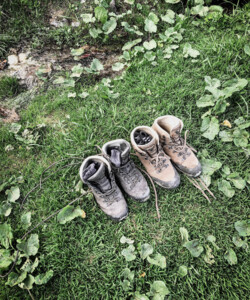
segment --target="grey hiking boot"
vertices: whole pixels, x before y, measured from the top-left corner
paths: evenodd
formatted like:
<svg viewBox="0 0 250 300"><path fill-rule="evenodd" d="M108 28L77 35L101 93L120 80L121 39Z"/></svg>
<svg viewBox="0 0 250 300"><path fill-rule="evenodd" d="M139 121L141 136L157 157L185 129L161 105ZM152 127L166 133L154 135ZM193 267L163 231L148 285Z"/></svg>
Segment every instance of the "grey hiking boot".
<svg viewBox="0 0 250 300"><path fill-rule="evenodd" d="M115 178L112 172L110 165L107 160L102 157L98 156L90 156L84 160L80 168L80 177L83 182L89 186L93 193L98 204L105 214L106 214L114 220L120 221L126 218L128 214L128 209L127 204L123 196L121 191L115 182Z"/></svg>
<svg viewBox="0 0 250 300"><path fill-rule="evenodd" d="M131 147L129 143L125 140L121 139L117 139L109 142L103 145L102 150L106 159L110 162L111 167L116 177L124 191L132 198L140 202L144 202L148 200L150 196L150 190L148 186L147 182L139 170L135 166L134 162L131 160L130 155Z"/></svg>

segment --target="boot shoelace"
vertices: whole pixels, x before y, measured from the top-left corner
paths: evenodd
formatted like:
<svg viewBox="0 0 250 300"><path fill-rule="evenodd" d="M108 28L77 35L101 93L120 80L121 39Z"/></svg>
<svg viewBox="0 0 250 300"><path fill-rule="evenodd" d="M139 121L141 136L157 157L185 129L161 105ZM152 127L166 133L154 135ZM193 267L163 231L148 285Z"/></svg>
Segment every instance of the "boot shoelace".
<svg viewBox="0 0 250 300"><path fill-rule="evenodd" d="M187 136L189 131L187 130L186 129L184 139L181 137L179 131L176 138L175 137L171 137L171 139L172 143L168 143L168 146L173 147L175 151L180 152L187 146L193 151L196 152L198 151L192 147L192 146L187 143Z"/></svg>

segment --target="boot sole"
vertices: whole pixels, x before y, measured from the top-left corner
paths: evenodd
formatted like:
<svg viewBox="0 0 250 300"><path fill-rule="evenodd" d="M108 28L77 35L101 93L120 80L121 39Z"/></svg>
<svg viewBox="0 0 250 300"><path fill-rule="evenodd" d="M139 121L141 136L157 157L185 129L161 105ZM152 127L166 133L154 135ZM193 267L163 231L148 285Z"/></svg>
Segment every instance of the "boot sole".
<svg viewBox="0 0 250 300"><path fill-rule="evenodd" d="M127 218L128 216L128 212L126 215L120 218L116 218L109 216L109 219L110 217L113 221L118 222L119 222Z"/></svg>
<svg viewBox="0 0 250 300"><path fill-rule="evenodd" d="M146 202L150 197L150 193L146 198L142 199L138 199L130 196L130 198L131 198L136 201L142 203Z"/></svg>
<svg viewBox="0 0 250 300"><path fill-rule="evenodd" d="M189 177L195 178L201 175L202 171L199 172L194 175L192 175L183 171L179 168L178 167L174 162L172 162L175 168L180 172L188 176Z"/></svg>

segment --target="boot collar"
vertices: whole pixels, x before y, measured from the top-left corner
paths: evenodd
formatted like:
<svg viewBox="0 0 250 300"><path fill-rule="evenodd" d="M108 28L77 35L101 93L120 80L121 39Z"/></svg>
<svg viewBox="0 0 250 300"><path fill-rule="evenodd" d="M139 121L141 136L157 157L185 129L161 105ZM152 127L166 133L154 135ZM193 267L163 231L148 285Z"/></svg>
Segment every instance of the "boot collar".
<svg viewBox="0 0 250 300"><path fill-rule="evenodd" d="M158 133L161 137L164 136L168 139L176 137L176 135L180 135L180 133L182 130L183 126L183 122L178 118L174 116L170 115L166 115L158 118L154 121L153 127Z"/></svg>
<svg viewBox="0 0 250 300"><path fill-rule="evenodd" d="M131 149L131 147L129 143L126 140L122 139L119 139L115 140L105 143L102 148L102 151L107 159L110 157L109 149L112 147L118 147L121 151L121 157L122 165L128 162L129 157Z"/></svg>
<svg viewBox="0 0 250 300"><path fill-rule="evenodd" d="M145 126L138 126L140 127L136 127L131 133L131 142L133 146L134 149L138 152L142 154L149 150L150 152L152 149L152 154L156 151L155 148L159 148L159 139L158 135L151 127ZM137 145L134 139L134 135L136 130L142 130L144 131L153 137L153 139L148 144L144 145Z"/></svg>

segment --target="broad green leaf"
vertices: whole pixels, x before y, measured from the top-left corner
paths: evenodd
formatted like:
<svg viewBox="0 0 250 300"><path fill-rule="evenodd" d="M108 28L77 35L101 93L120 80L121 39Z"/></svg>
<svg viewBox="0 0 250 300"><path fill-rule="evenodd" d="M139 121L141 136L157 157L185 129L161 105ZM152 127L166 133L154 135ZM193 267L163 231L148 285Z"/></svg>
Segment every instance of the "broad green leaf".
<svg viewBox="0 0 250 300"><path fill-rule="evenodd" d="M206 254L204 256L204 261L209 264L211 265L215 263L214 256L212 254L212 249L208 246L206 246Z"/></svg>
<svg viewBox="0 0 250 300"><path fill-rule="evenodd" d="M236 79L230 80L224 83L225 88L222 91L225 98L231 97L233 93L240 91L245 87L247 86L248 82L248 80L240 78Z"/></svg>
<svg viewBox="0 0 250 300"><path fill-rule="evenodd" d="M92 37L96 39L99 35L100 34L102 33L102 30L98 28L97 29L93 27L89 29L89 33Z"/></svg>
<svg viewBox="0 0 250 300"><path fill-rule="evenodd" d="M156 253L152 259L150 256L147 256L147 259L150 264L156 265L162 268L162 269L166 268L166 258L162 255L158 253L157 254Z"/></svg>
<svg viewBox="0 0 250 300"><path fill-rule="evenodd" d="M146 243L145 243L141 245L140 255L142 259L146 259L147 257L153 253L153 248L150 244Z"/></svg>
<svg viewBox="0 0 250 300"><path fill-rule="evenodd" d="M214 106L215 100L213 96L211 95L205 95L201 97L196 101L197 108L198 107L203 107Z"/></svg>
<svg viewBox="0 0 250 300"><path fill-rule="evenodd" d="M123 280L122 284L121 284L124 291L129 291L131 287L131 285L130 281L129 281L125 279L126 280Z"/></svg>
<svg viewBox="0 0 250 300"><path fill-rule="evenodd" d="M4 224L0 224L0 244L7 249L8 249L11 244L13 237L12 230L10 225L6 223L2 223Z"/></svg>
<svg viewBox="0 0 250 300"><path fill-rule="evenodd" d="M28 257L27 259L24 263L22 267L21 268L22 271L29 273L33 273L36 268L37 267L39 263L39 259L36 257L34 262L32 262Z"/></svg>
<svg viewBox="0 0 250 300"><path fill-rule="evenodd" d="M84 53L84 49L85 48L81 47L77 49L71 49L71 55L74 56L79 56L83 54ZM61 82L59 83L64 83L62 82Z"/></svg>
<svg viewBox="0 0 250 300"><path fill-rule="evenodd" d="M65 82L65 78L61 76L59 77L53 81L53 84L63 84Z"/></svg>
<svg viewBox="0 0 250 300"><path fill-rule="evenodd" d="M223 191L224 195L228 197L228 198L232 198L234 196L235 192L235 190L234 190L229 182L223 179L218 181L218 188L222 193Z"/></svg>
<svg viewBox="0 0 250 300"><path fill-rule="evenodd" d="M232 142L233 140L233 133L232 131L222 130L224 131L220 131L219 136L223 142Z"/></svg>
<svg viewBox="0 0 250 300"><path fill-rule="evenodd" d="M140 38L132 41L127 42L123 47L122 50L125 51L125 50L129 50L136 45L142 41L142 39Z"/></svg>
<svg viewBox="0 0 250 300"><path fill-rule="evenodd" d="M152 40L148 42L146 40L143 44L143 45L146 50L151 50L157 47L157 45L155 41L156 40Z"/></svg>
<svg viewBox="0 0 250 300"><path fill-rule="evenodd" d="M107 35L114 31L117 26L117 24L116 19L112 17L109 21L105 22L105 23L102 28L105 34L107 34Z"/></svg>
<svg viewBox="0 0 250 300"><path fill-rule="evenodd" d="M21 215L21 220L22 226L25 230L26 229L31 225L31 212L26 212L28 213L25 213Z"/></svg>
<svg viewBox="0 0 250 300"><path fill-rule="evenodd" d="M227 179L231 181L237 189L244 189L246 185L246 181L242 178L239 175L239 174L235 172L236 173L230 173L232 174L228 175Z"/></svg>
<svg viewBox="0 0 250 300"><path fill-rule="evenodd" d="M166 3L172 4L176 4L180 2L180 0L165 0Z"/></svg>
<svg viewBox="0 0 250 300"><path fill-rule="evenodd" d="M185 277L186 276L188 272L188 268L184 265L181 265L178 270L178 274L182 277Z"/></svg>
<svg viewBox="0 0 250 300"><path fill-rule="evenodd" d="M21 275L18 274L14 272L11 272L8 277L8 281L4 284L7 285L8 285L12 287L20 283L27 277L27 273L25 272L21 273Z"/></svg>
<svg viewBox="0 0 250 300"><path fill-rule="evenodd" d="M32 275L28 274L28 275L23 282L18 285L20 288L24 289L28 289L28 290L33 288L33 285L35 281L35 279Z"/></svg>
<svg viewBox="0 0 250 300"><path fill-rule="evenodd" d="M234 139L233 137L234 144L238 147L245 147L243 148L247 147L248 143L249 133L245 130L241 130L237 128L236 128L233 133L233 135Z"/></svg>
<svg viewBox="0 0 250 300"><path fill-rule="evenodd" d="M185 45L184 43L183 54L184 58L186 58L190 56L190 57L195 58L200 55L200 52L199 51L192 48L191 44L187 43Z"/></svg>
<svg viewBox="0 0 250 300"><path fill-rule="evenodd" d="M203 132L202 136L212 141L219 132L219 122L215 117L209 118L211 117L205 117L202 122L201 128L201 132Z"/></svg>
<svg viewBox="0 0 250 300"><path fill-rule="evenodd" d="M80 97L84 99L89 96L89 93L85 92L81 92L83 93L79 94L79 98Z"/></svg>
<svg viewBox="0 0 250 300"><path fill-rule="evenodd" d="M122 271L122 276L126 279L128 279L131 283L134 279L134 271L132 271L128 268L125 268L123 272Z"/></svg>
<svg viewBox="0 0 250 300"><path fill-rule="evenodd" d="M18 249L23 252L27 256L32 256L37 254L39 247L39 239L37 234L31 234L29 238L26 242L24 241L23 241L18 244L17 245L17 249Z"/></svg>
<svg viewBox="0 0 250 300"><path fill-rule="evenodd" d="M244 47L244 52L248 55L250 56L250 45L248 44L247 43Z"/></svg>
<svg viewBox="0 0 250 300"><path fill-rule="evenodd" d="M11 255L10 251L5 249L0 249L0 272L2 268L2 270L4 270L8 268L12 263L13 261L13 257Z"/></svg>
<svg viewBox="0 0 250 300"><path fill-rule="evenodd" d="M223 12L223 8L221 6L217 5L211 5L209 8L209 12L217 12L222 14Z"/></svg>
<svg viewBox="0 0 250 300"><path fill-rule="evenodd" d="M237 258L236 254L232 248L231 248L229 249L228 249L224 255L224 257L228 262L230 265L234 265L237 264Z"/></svg>
<svg viewBox="0 0 250 300"><path fill-rule="evenodd" d="M222 165L221 162L218 161L214 159L208 159L202 158L201 161L202 168L203 172L203 174L212 176L214 172L220 169Z"/></svg>
<svg viewBox="0 0 250 300"><path fill-rule="evenodd" d="M83 71L83 66L82 68L81 64L77 64L79 65L74 66L71 71L72 71L72 73L70 77L78 77L78 79L81 75Z"/></svg>
<svg viewBox="0 0 250 300"><path fill-rule="evenodd" d="M202 252L203 252L204 248L199 244L199 240L197 239L194 240L186 242L183 246L187 249L189 250L190 254L194 257L199 257Z"/></svg>
<svg viewBox="0 0 250 300"><path fill-rule="evenodd" d="M8 195L7 201L14 203L15 201L19 199L20 195L20 189L17 187L11 187L10 190L6 190L5 194Z"/></svg>
<svg viewBox="0 0 250 300"><path fill-rule="evenodd" d="M130 23L124 22L121 23L121 24L127 32L131 33L132 34L136 34L140 36L144 35L143 34L143 33L139 31L137 26L134 25L132 28L129 24Z"/></svg>
<svg viewBox="0 0 250 300"><path fill-rule="evenodd" d="M64 224L76 218L76 217L80 217L85 218L85 212L79 207L75 208L72 206L69 205L65 207L58 213L57 219L60 224Z"/></svg>
<svg viewBox="0 0 250 300"><path fill-rule="evenodd" d="M5 217L9 216L12 210L12 205L10 203L6 202L7 203L3 203L0 207L0 215L4 215Z"/></svg>
<svg viewBox="0 0 250 300"><path fill-rule="evenodd" d="M189 241L189 235L187 229L184 227L180 227L179 230L181 234L181 237L182 243L185 243Z"/></svg>
<svg viewBox="0 0 250 300"><path fill-rule="evenodd" d="M155 53L152 51L148 51L144 54L144 58L148 60L149 61L154 61L156 57Z"/></svg>
<svg viewBox="0 0 250 300"><path fill-rule="evenodd" d="M175 12L170 9L168 9L166 15L161 16L162 21L166 22L170 24L174 24L175 22Z"/></svg>
<svg viewBox="0 0 250 300"><path fill-rule="evenodd" d="M157 24L159 22L159 18L158 17L155 13L151 12L150 12L148 16L148 19L154 22L154 24Z"/></svg>
<svg viewBox="0 0 250 300"><path fill-rule="evenodd" d="M247 251L248 249L248 245L246 237L245 240L243 240L238 236L234 236L232 239L232 240L234 244L237 248L242 248L246 250Z"/></svg>
<svg viewBox="0 0 250 300"><path fill-rule="evenodd" d="M39 285L46 284L53 276L53 270L50 270L45 273L41 274L40 274L35 277L35 284Z"/></svg>
<svg viewBox="0 0 250 300"><path fill-rule="evenodd" d="M130 53L128 51L124 51L123 54L123 58L127 61L129 61L131 58Z"/></svg>
<svg viewBox="0 0 250 300"><path fill-rule="evenodd" d="M120 240L120 243L125 244L125 243L129 244L133 244L134 242L135 241L131 239L124 236L122 236Z"/></svg>
<svg viewBox="0 0 250 300"><path fill-rule="evenodd" d="M226 175L230 175L231 172L229 167L228 166L224 166L222 169L223 173Z"/></svg>
<svg viewBox="0 0 250 300"><path fill-rule="evenodd" d="M126 261L131 261L135 259L136 258L135 251L135 247L133 245L129 245L128 247L122 250L121 254L125 257Z"/></svg>
<svg viewBox="0 0 250 300"><path fill-rule="evenodd" d="M151 20L150 19L146 19L145 22L144 30L150 33L157 32L157 27L155 23Z"/></svg>
<svg viewBox="0 0 250 300"><path fill-rule="evenodd" d="M65 79L64 82L64 86L67 87L75 87L75 83L74 79Z"/></svg>
<svg viewBox="0 0 250 300"><path fill-rule="evenodd" d="M104 24L107 20L108 16L108 12L104 7L100 6L99 6L95 8L95 18L99 21Z"/></svg>
<svg viewBox="0 0 250 300"><path fill-rule="evenodd" d="M90 68L85 68L86 71L90 73L100 74L98 73L104 69L104 68L102 63L97 59L93 59L92 64L91 62Z"/></svg>
<svg viewBox="0 0 250 300"><path fill-rule="evenodd" d="M125 0L124 2L129 4L132 5L134 4L135 0Z"/></svg>
<svg viewBox="0 0 250 300"><path fill-rule="evenodd" d="M221 86L221 84L220 80L216 78L212 78L209 76L205 76L205 78L204 78L207 85L208 86L212 87L217 88Z"/></svg>
<svg viewBox="0 0 250 300"><path fill-rule="evenodd" d="M95 18L91 13L86 13L88 14L81 14L81 18L82 18L84 23L91 23L95 22L96 19Z"/></svg>
<svg viewBox="0 0 250 300"><path fill-rule="evenodd" d="M22 127L21 124L14 123L13 122L10 126L9 132L16 134L20 131L21 127Z"/></svg>
<svg viewBox="0 0 250 300"><path fill-rule="evenodd" d="M68 98L75 98L76 96L76 92L72 92L74 93L68 93Z"/></svg>
<svg viewBox="0 0 250 300"><path fill-rule="evenodd" d="M210 92L214 97L216 100L222 97L222 100L225 100L224 97L225 99L224 95L223 91L222 91L216 87L212 86L206 86L205 89L206 90Z"/></svg>
<svg viewBox="0 0 250 300"><path fill-rule="evenodd" d="M211 176L210 175L202 174L200 177L207 187L209 187L211 184Z"/></svg>
<svg viewBox="0 0 250 300"><path fill-rule="evenodd" d="M250 127L250 120L245 120L244 117L239 117L239 118L234 121L234 122L238 127L240 129L245 129Z"/></svg>
<svg viewBox="0 0 250 300"><path fill-rule="evenodd" d="M225 99L221 98L219 99L218 99L213 109L213 111L216 115L221 114L225 112L228 104Z"/></svg>
<svg viewBox="0 0 250 300"><path fill-rule="evenodd" d="M149 300L149 298L144 294L140 294L137 290L134 295L134 300Z"/></svg>
<svg viewBox="0 0 250 300"><path fill-rule="evenodd" d="M115 71L120 71L124 68L124 64L119 62L115 63L112 67L112 70Z"/></svg>
<svg viewBox="0 0 250 300"><path fill-rule="evenodd" d="M220 249L215 242L216 242L216 238L212 235L208 235L207 237L207 241L208 241L213 245L216 250L219 250Z"/></svg>
<svg viewBox="0 0 250 300"><path fill-rule="evenodd" d="M207 15L209 11L209 7L201 5L197 5L197 6L192 7L190 12L191 12L192 15L198 15L202 17L207 16Z"/></svg>
<svg viewBox="0 0 250 300"><path fill-rule="evenodd" d="M240 236L245 237L246 237L250 235L250 220L241 220L243 221L239 221L235 222L234 226L235 228L238 232Z"/></svg>
<svg viewBox="0 0 250 300"><path fill-rule="evenodd" d="M164 300L166 295L168 295L170 293L168 289L163 281L154 281L152 285L151 283L150 290L150 292L146 294L154 298L151 299L156 300Z"/></svg>

